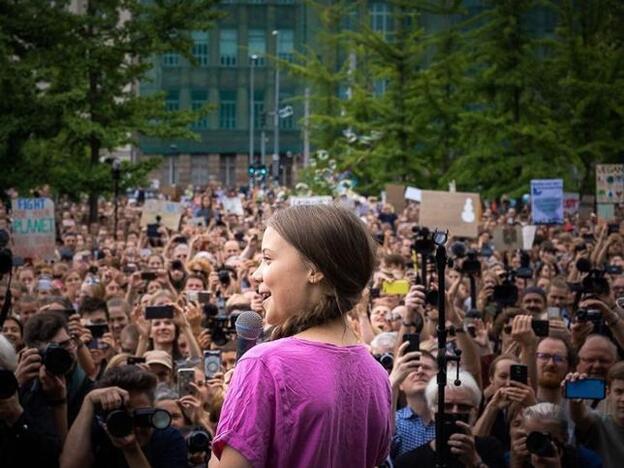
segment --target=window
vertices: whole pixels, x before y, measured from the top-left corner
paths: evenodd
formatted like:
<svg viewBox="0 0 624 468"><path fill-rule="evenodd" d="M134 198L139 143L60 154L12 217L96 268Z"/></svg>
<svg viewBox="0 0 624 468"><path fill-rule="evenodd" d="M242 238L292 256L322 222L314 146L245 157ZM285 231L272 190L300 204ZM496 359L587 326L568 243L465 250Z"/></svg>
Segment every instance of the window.
<svg viewBox="0 0 624 468"><path fill-rule="evenodd" d="M254 128L258 129L262 129L266 127L266 115L264 115L265 111L264 94L264 90L255 90L254 93Z"/></svg>
<svg viewBox="0 0 624 468"><path fill-rule="evenodd" d="M232 129L236 128L236 91L220 91L220 101L219 116L220 128L225 129Z"/></svg>
<svg viewBox="0 0 624 468"><path fill-rule="evenodd" d="M165 100L165 109L168 111L177 111L180 109L179 90L168 90Z"/></svg>
<svg viewBox="0 0 624 468"><path fill-rule="evenodd" d="M193 46L192 51L193 56L197 61L199 66L204 67L209 66L209 54L208 33L204 31L192 31Z"/></svg>
<svg viewBox="0 0 624 468"><path fill-rule="evenodd" d="M257 56L256 62L256 66L265 66L266 46L266 34L264 30L250 29L248 35L248 46L249 58L253 55Z"/></svg>
<svg viewBox="0 0 624 468"><path fill-rule="evenodd" d="M177 183L177 158L179 158L175 155L169 155L168 158L168 173L169 185L173 185Z"/></svg>
<svg viewBox="0 0 624 468"><path fill-rule="evenodd" d="M238 40L237 31L233 29L225 29L220 31L220 41L219 45L220 51L220 62L221 66L230 67L236 66L237 62L237 54L238 46L237 42Z"/></svg>
<svg viewBox="0 0 624 468"><path fill-rule="evenodd" d="M290 5L295 4L295 0L277 0L277 4L288 4Z"/></svg>
<svg viewBox="0 0 624 468"><path fill-rule="evenodd" d="M205 155L195 155L191 157L191 183L196 186L202 186L206 185L210 175L209 168L209 157Z"/></svg>
<svg viewBox="0 0 624 468"><path fill-rule="evenodd" d="M370 15L371 23L370 25L372 30L379 33L386 34L390 31L390 15L389 6L384 3L373 3L370 7Z"/></svg>
<svg viewBox="0 0 624 468"><path fill-rule="evenodd" d="M220 154L220 166L221 182L226 186L234 185L236 181L235 180L235 168L236 156L233 154Z"/></svg>
<svg viewBox="0 0 624 468"><path fill-rule="evenodd" d="M373 95L376 96L380 96L384 95L387 89L388 84L388 80L378 79L373 81Z"/></svg>
<svg viewBox="0 0 624 468"><path fill-rule="evenodd" d="M163 67L170 68L178 67L180 63L180 56L178 53L174 52L168 52L163 54L162 55L162 62L161 62Z"/></svg>
<svg viewBox="0 0 624 468"><path fill-rule="evenodd" d="M290 29L286 29L282 30L279 30L277 37L277 53L279 58L283 60L292 61L294 57L294 31Z"/></svg>
<svg viewBox="0 0 624 468"><path fill-rule="evenodd" d="M194 112L199 109L205 105L208 99L207 91L203 90L193 90L191 93L191 108ZM191 125L193 129L208 129L208 119L205 115Z"/></svg>

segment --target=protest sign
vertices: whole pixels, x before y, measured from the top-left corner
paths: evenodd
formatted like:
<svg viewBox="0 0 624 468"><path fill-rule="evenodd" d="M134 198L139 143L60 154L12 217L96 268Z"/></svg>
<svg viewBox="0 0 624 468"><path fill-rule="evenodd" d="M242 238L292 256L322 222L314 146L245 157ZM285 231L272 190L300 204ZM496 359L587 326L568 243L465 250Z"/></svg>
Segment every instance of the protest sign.
<svg viewBox="0 0 624 468"><path fill-rule="evenodd" d="M56 237L54 204L52 200L45 198L19 198L12 201L12 224L13 254L18 257L36 259L55 259L55 243Z"/></svg>
<svg viewBox="0 0 624 468"><path fill-rule="evenodd" d="M610 222L616 220L615 211L615 205L610 203L609 204L603 203L597 203L596 208L597 216L600 221Z"/></svg>
<svg viewBox="0 0 624 468"><path fill-rule="evenodd" d="M223 197L222 201L225 212L235 214L241 216L244 214L242 203L240 198L237 196L235 197Z"/></svg>
<svg viewBox="0 0 624 468"><path fill-rule="evenodd" d="M609 203L613 204L624 203L624 164L598 164L596 167L596 187L597 203Z"/></svg>
<svg viewBox="0 0 624 468"><path fill-rule="evenodd" d="M576 215L579 210L580 201L580 197L579 193L569 193L565 192L564 195L564 214L571 216Z"/></svg>
<svg viewBox="0 0 624 468"><path fill-rule="evenodd" d="M531 197L532 219L534 224L563 224L563 179L535 179L531 181Z"/></svg>
<svg viewBox="0 0 624 468"><path fill-rule="evenodd" d="M417 202L421 202L422 192L420 189L408 186L405 191L404 198L408 200L416 201Z"/></svg>
<svg viewBox="0 0 624 468"><path fill-rule="evenodd" d="M493 232L492 239L495 249L500 252L516 250L522 248L523 243L522 230L522 226L497 226Z"/></svg>
<svg viewBox="0 0 624 468"><path fill-rule="evenodd" d="M160 224L171 230L178 230L183 209L182 205L179 203L162 200L150 199L145 202L142 213L141 220L141 227L145 227L149 224L155 224L159 221L155 217L160 216Z"/></svg>
<svg viewBox="0 0 624 468"><path fill-rule="evenodd" d="M423 190L421 193L420 225L425 226L431 229L449 229L449 236L458 237L476 238L478 235L478 225L481 215L481 204L479 194L473 193L430 191Z"/></svg>
<svg viewBox="0 0 624 468"><path fill-rule="evenodd" d="M386 193L385 201L393 206L395 210L395 213L400 213L404 209L406 205L405 196L405 186L396 184L389 184L385 186L385 195Z"/></svg>
<svg viewBox="0 0 624 468"><path fill-rule="evenodd" d="M291 206L306 205L316 205L321 204L328 205L332 204L332 200L333 200L331 196L312 196L308 197L290 197L289 200Z"/></svg>
<svg viewBox="0 0 624 468"><path fill-rule="evenodd" d="M522 232L523 250L529 250L532 248L534 241L537 227L532 225L522 226Z"/></svg>

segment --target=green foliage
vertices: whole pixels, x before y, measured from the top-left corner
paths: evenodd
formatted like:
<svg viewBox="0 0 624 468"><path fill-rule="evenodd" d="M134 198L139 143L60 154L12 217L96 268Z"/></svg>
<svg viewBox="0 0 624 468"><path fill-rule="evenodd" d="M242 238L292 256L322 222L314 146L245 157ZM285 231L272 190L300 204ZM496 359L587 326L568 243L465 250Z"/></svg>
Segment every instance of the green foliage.
<svg viewBox="0 0 624 468"><path fill-rule="evenodd" d="M360 181L360 190L374 193L390 181L411 184L423 188L443 189L455 179L459 190L478 191L488 197L526 194L531 178L563 178L566 190L592 192L595 163L621 161L624 152L623 81L624 6L616 0L590 2L527 0L485 0L480 11L464 9L459 1L412 1L390 0L392 32L380 33L372 30L367 2L334 2L321 13L326 33L308 56L291 70L312 83L312 141L335 159L339 171L350 170ZM545 21L552 15L558 24L554 33L547 32L537 20ZM303 178L312 188L316 170L308 170ZM350 95L339 98L339 89L348 89ZM386 83L383 92L379 92L379 83Z"/></svg>
<svg viewBox="0 0 624 468"><path fill-rule="evenodd" d="M198 138L189 126L208 110L166 112L162 93L143 97L135 89L138 82L147 78L154 57L165 52L176 51L192 60L190 31L209 29L217 16L212 9L217 0L162 0L154 1L132 0L102 0L86 2L86 11L76 14L68 9L69 1L22 0L1 2L0 7L0 88L5 98L0 106L0 160L12 163L12 169L0 175L0 185L27 187L43 180L63 192L75 195L84 190L91 192L92 216L97 193L110 190L110 168L100 163L102 153L136 141L139 135L162 137ZM134 181L155 164L151 162L125 170Z"/></svg>

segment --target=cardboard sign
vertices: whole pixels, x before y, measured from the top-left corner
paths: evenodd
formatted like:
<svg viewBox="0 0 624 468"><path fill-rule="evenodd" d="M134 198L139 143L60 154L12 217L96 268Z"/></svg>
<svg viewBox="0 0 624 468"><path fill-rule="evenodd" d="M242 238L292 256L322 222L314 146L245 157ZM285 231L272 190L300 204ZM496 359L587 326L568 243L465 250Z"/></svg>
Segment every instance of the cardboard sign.
<svg viewBox="0 0 624 468"><path fill-rule="evenodd" d="M519 249L523 247L522 226L497 226L492 235L492 241L497 251L501 252L506 251L511 251Z"/></svg>
<svg viewBox="0 0 624 468"><path fill-rule="evenodd" d="M529 250L532 248L534 241L537 227L532 225L522 226L522 232L523 250Z"/></svg>
<svg viewBox="0 0 624 468"><path fill-rule="evenodd" d="M598 164L596 167L596 187L597 203L609 203L613 204L624 203L624 164Z"/></svg>
<svg viewBox="0 0 624 468"><path fill-rule="evenodd" d="M478 226L481 216L481 203L479 194L473 193L465 193L459 192L453 193L438 191L427 191L423 190L422 195L420 213L420 225L428 227L430 229L449 229L449 237L457 237L476 238L478 235Z"/></svg>
<svg viewBox="0 0 624 468"><path fill-rule="evenodd" d="M565 192L564 195L564 203L563 201L564 214L571 216L575 215L578 213L580 202L580 193L569 193Z"/></svg>
<svg viewBox="0 0 624 468"><path fill-rule="evenodd" d="M385 201L393 206L397 214L403 211L406 205L405 196L404 198L405 190L405 186L396 184L389 184L385 186L385 192L386 194Z"/></svg>
<svg viewBox="0 0 624 468"><path fill-rule="evenodd" d="M176 231L178 230L183 209L182 205L179 203L162 200L150 199L145 202L142 213L141 220L141 227L145 227L149 224L154 224L158 222L156 218L159 215L161 219L160 223L167 228Z"/></svg>
<svg viewBox="0 0 624 468"><path fill-rule="evenodd" d="M408 200L416 201L417 202L421 202L422 196L422 192L420 189L408 186L405 191L404 198Z"/></svg>
<svg viewBox="0 0 624 468"><path fill-rule="evenodd" d="M289 197L290 206L307 205L316 205L321 204L328 205L332 204L333 200L331 196L313 196L309 197Z"/></svg>
<svg viewBox="0 0 624 468"><path fill-rule="evenodd" d="M36 259L55 259L55 244L56 236L54 204L52 200L45 198L20 198L12 200L12 224L13 254L18 257Z"/></svg>
<svg viewBox="0 0 624 468"><path fill-rule="evenodd" d="M536 180L531 180L531 197L532 219L534 224L563 224L563 179L538 179Z"/></svg>
<svg viewBox="0 0 624 468"><path fill-rule="evenodd" d="M234 197L223 197L222 202L225 212L238 215L239 216L243 216L244 212L241 200L238 196Z"/></svg>

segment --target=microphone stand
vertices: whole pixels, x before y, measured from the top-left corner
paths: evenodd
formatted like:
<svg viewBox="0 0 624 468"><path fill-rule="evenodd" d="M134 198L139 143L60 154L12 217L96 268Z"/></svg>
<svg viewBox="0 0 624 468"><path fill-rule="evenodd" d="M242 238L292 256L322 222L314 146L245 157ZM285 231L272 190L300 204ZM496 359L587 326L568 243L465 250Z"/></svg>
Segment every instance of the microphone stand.
<svg viewBox="0 0 624 468"><path fill-rule="evenodd" d="M449 461L450 453L446 434L445 393L445 389L447 382L447 365L449 361L456 361L459 373L459 355L453 356L447 356L446 304L445 283L445 270L448 264L448 259L445 245L448 234L440 233L436 230L433 237L436 247L435 257L438 280L438 317L437 334L438 348L437 355L438 371L437 375L438 395L437 412L435 420L436 428L436 468L445 468L449 466ZM459 385L457 378L454 384Z"/></svg>

